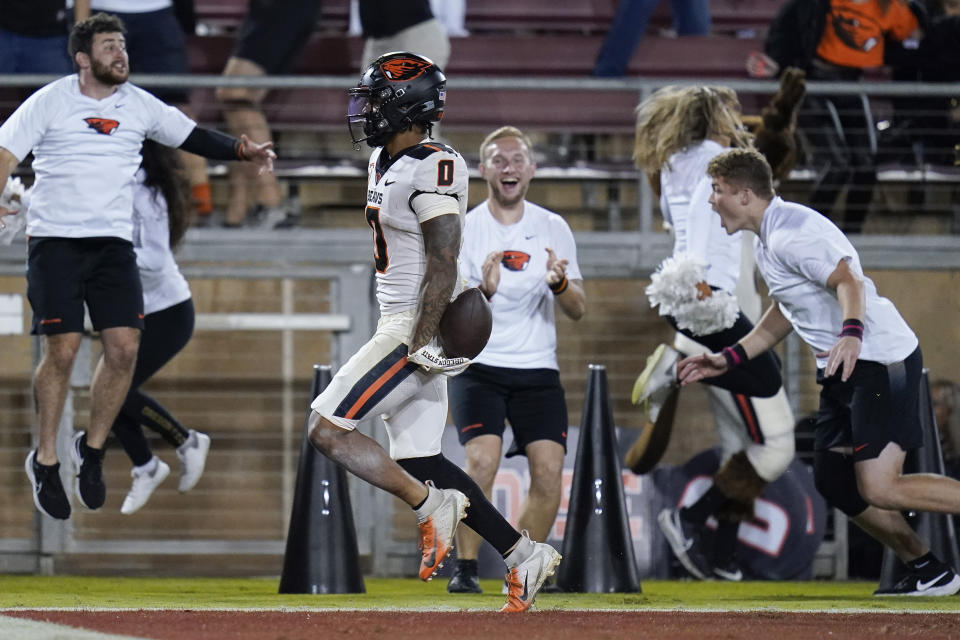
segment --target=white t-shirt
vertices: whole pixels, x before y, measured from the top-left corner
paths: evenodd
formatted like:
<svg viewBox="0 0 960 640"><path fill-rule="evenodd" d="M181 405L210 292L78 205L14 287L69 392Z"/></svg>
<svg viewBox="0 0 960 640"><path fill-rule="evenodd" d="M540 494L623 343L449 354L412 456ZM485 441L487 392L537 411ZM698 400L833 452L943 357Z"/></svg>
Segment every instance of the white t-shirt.
<svg viewBox="0 0 960 640"><path fill-rule="evenodd" d="M425 255L420 224L438 215L457 213L462 221L466 209L468 182L468 171L465 161L455 150L435 142L426 141L406 150L388 163L381 163L382 148L374 149L369 162L366 219L373 232L378 304L383 315L417 308L421 283L425 270ZM441 206L436 207L438 195Z"/></svg>
<svg viewBox="0 0 960 640"><path fill-rule="evenodd" d="M833 223L813 209L775 197L763 214L760 233L755 242L757 266L768 286L770 295L801 337L816 353L829 351L836 343L844 319L842 310L835 293L825 285L841 260L847 261L852 272L863 279L866 304L863 343L859 358L886 364L902 361L918 347L918 339L891 301L879 295L872 280L864 275L857 252L847 238ZM826 358L818 358L818 367L826 367Z"/></svg>
<svg viewBox="0 0 960 640"><path fill-rule="evenodd" d="M132 240L132 203L136 172L141 162L140 150L145 137L174 148L180 146L197 124L177 109L167 105L145 91L126 82L107 98L98 100L81 94L77 74L50 83L33 94L0 127L0 145L21 161L33 150L35 179L27 215L27 234L32 237L116 237Z"/></svg>
<svg viewBox="0 0 960 640"><path fill-rule="evenodd" d="M134 225L133 238L142 285L144 301L144 313L149 314L164 310L192 298L189 285L179 268L169 244L169 224L166 200L161 192L150 188L143 184L144 173L141 169L137 174L137 185L134 192L133 221Z"/></svg>
<svg viewBox="0 0 960 640"><path fill-rule="evenodd" d="M672 225L674 236L674 255L686 252L701 258L707 265L706 277L708 284L732 293L736 287L740 271L742 241L740 232L730 235L722 228L720 217L713 210L708 200L711 192L711 180L706 174L706 167L712 159L727 149L712 140L705 140L672 155L661 173L661 209L665 219Z"/></svg>
<svg viewBox="0 0 960 640"><path fill-rule="evenodd" d="M485 348L473 361L492 366L523 369L543 368L557 369L554 296L545 280L548 255L545 248L551 248L558 259L567 259L566 275L568 279L582 279L577 260L575 240L569 226L561 216L535 204L524 201L524 214L516 224L505 225L494 219L486 201L467 213L460 256L461 272L471 286L478 286L482 281L482 264L491 252L504 250L505 256L500 268L500 281L496 292L490 300L493 316L492 334Z"/></svg>

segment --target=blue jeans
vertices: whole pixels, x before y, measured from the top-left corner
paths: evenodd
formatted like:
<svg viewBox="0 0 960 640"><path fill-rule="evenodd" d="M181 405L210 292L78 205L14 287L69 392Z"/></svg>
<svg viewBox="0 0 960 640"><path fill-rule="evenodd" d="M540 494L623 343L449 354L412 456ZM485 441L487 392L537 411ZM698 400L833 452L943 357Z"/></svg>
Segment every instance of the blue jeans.
<svg viewBox="0 0 960 640"><path fill-rule="evenodd" d="M619 77L625 74L629 61L640 42L646 30L650 17L660 0L621 0L607 36L599 52L593 72L593 76L606 77ZM673 23L678 35L709 35L711 26L708 0L670 0Z"/></svg>
<svg viewBox="0 0 960 640"><path fill-rule="evenodd" d="M46 73L67 75L74 71L72 63L67 52L67 35L46 37L38 37L24 36L0 29L0 73Z"/></svg>

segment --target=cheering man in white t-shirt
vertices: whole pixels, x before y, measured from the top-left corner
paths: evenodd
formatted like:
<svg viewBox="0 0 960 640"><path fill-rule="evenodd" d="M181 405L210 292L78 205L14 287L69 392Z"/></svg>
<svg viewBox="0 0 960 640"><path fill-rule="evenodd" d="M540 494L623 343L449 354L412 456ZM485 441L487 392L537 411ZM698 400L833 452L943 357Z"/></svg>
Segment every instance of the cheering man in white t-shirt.
<svg viewBox="0 0 960 640"><path fill-rule="evenodd" d="M564 394L559 378L556 350L555 305L570 318L578 321L586 310L586 297L576 257L576 246L568 224L562 217L524 199L536 167L529 138L515 127L503 127L490 133L480 146L480 172L488 186L488 198L466 215L460 259L462 272L471 285L479 286L490 301L493 314L493 330L487 345L465 372L448 382L452 416L466 452L466 470L489 497L500 462L506 420L510 421L515 443L506 456L527 455L530 470L530 486L517 528L529 530L532 539L546 540L559 508L568 419ZM480 593L476 561L481 539L471 531L460 529L457 566L447 588L452 593Z"/></svg>
<svg viewBox="0 0 960 640"><path fill-rule="evenodd" d="M104 350L91 384L90 422L86 435L75 439L70 453L77 470L77 496L87 508L97 509L106 501L102 472L103 445L129 387L143 324L143 298L132 240L132 200L142 143L146 138L212 159L253 161L264 170L272 170L272 143L256 144L197 126L192 120L127 81L129 72L122 21L101 13L75 24L69 39L69 51L78 73L47 84L24 102L0 128L0 184L4 183L20 161L33 151L35 180L27 212L28 258L27 291L33 312L33 333L44 335L44 355L36 370L34 384L39 426L38 447L28 454L25 464L37 508L53 518L68 519L72 511L59 477L56 436L73 364L83 331L84 303L88 308L94 329L100 332ZM0 208L0 225L3 217L16 212Z"/></svg>
<svg viewBox="0 0 960 640"><path fill-rule="evenodd" d="M756 233L756 261L774 303L753 330L737 343L717 353L688 357L677 364L682 385L723 373L773 347L794 329L813 350L818 366L817 379L821 389L815 436L815 479L819 492L869 534L893 549L909 570L902 580L874 595L951 595L960 591L960 575L931 553L928 546L907 523L900 512L914 510L960 514L960 482L937 474L902 474L905 452L923 445L919 408L922 357L917 338L890 300L879 296L873 282L864 275L856 249L830 220L808 207L784 201L774 193L770 167L758 152L741 148L717 155L706 168L713 184L710 200L728 234L746 228Z"/></svg>

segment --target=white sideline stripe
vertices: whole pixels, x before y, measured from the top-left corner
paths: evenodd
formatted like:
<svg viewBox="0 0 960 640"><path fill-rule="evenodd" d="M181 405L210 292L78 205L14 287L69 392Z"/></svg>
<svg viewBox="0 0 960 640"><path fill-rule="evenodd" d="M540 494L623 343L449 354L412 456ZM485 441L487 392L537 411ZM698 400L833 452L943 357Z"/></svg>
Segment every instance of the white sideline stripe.
<svg viewBox="0 0 960 640"><path fill-rule="evenodd" d="M110 634L82 629L59 624L12 617L0 615L0 638L19 638L33 640L146 640L139 637Z"/></svg>
<svg viewBox="0 0 960 640"><path fill-rule="evenodd" d="M211 612L277 612L286 613L309 612L314 613L335 612L399 612L406 613L429 612L447 612L478 613L495 611L499 608L489 603L479 603L475 605L440 605L429 607L398 607L394 606L342 607L307 606L229 607L137 607L6 607L0 611L17 611L22 610L60 612L88 611L107 612L170 611ZM899 608L887 606L881 607L874 606L837 608L791 608L771 606L743 607L647 607L638 605L631 607L611 607L544 606L534 605L534 611L603 612L629 613L662 612L691 613L751 613L762 612L806 614L813 613L829 615L838 614L947 614L960 615L960 607L931 608ZM125 636L114 636L104 635L96 640L129 639ZM5 629L0 622L0 639L7 637L1 634ZM921 602L911 597L910 602ZM4 618L0 612L0 621Z"/></svg>

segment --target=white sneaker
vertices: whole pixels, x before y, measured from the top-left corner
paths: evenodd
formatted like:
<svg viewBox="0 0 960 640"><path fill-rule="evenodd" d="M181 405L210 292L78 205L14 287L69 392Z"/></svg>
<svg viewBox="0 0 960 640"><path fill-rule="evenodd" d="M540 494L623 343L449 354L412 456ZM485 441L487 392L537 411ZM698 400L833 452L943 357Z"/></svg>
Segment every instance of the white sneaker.
<svg viewBox="0 0 960 640"><path fill-rule="evenodd" d="M562 558L560 554L551 546L545 543L533 543L535 548L531 556L524 561L509 570L505 578L507 586L507 601L499 611L503 612L526 612L533 604L536 596L549 576L553 575ZM529 534L524 530L523 535L529 539Z"/></svg>
<svg viewBox="0 0 960 640"><path fill-rule="evenodd" d="M419 574L420 580L429 581L443 565L444 561L453 547L456 530L460 522L466 515L466 509L470 503L466 495L455 489L436 489L443 493L443 501L419 526L419 548L421 552L421 559Z"/></svg>
<svg viewBox="0 0 960 640"><path fill-rule="evenodd" d="M176 450L180 465L180 477L178 489L182 493L190 490L196 485L203 473L211 441L208 435L191 429L187 440Z"/></svg>
<svg viewBox="0 0 960 640"><path fill-rule="evenodd" d="M150 463L132 469L131 474L133 481L121 507L121 514L130 515L144 506L157 487L166 479L170 472L170 466L154 456L153 460L157 463L151 473L146 470Z"/></svg>
<svg viewBox="0 0 960 640"><path fill-rule="evenodd" d="M634 383L631 398L632 404L637 405L646 400L658 391L671 388L677 384L677 370L676 365L680 358L680 354L677 350L666 344L660 344L647 360L646 366Z"/></svg>
<svg viewBox="0 0 960 640"><path fill-rule="evenodd" d="M697 579L705 580L712 571L702 553L694 533L688 534L684 529L684 524L686 524L680 516L678 508L665 508L658 515L658 523L674 555L688 572ZM692 529L692 525L687 525Z"/></svg>

